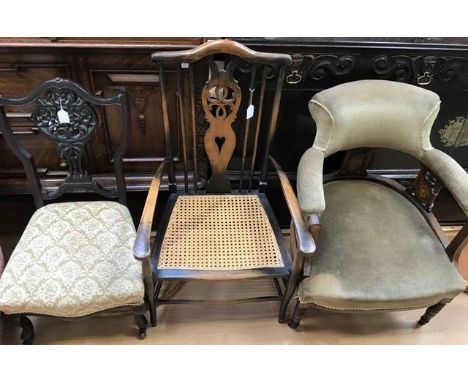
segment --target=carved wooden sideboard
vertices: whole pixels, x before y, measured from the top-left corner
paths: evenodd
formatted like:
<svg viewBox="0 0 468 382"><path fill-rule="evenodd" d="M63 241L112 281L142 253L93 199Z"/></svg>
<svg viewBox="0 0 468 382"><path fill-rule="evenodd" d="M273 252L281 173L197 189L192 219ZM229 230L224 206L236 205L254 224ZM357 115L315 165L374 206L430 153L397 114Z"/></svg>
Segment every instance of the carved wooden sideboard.
<svg viewBox="0 0 468 382"><path fill-rule="evenodd" d="M275 140L273 144L272 153L293 181L300 156L313 142L316 127L307 110L308 101L318 91L345 82L368 78L376 78L407 82L433 90L441 96L442 106L431 136L433 144L453 157L464 167L468 169L468 40L463 38L430 39L416 38L232 38L256 50L290 53L293 57L293 63L287 70ZM40 83L56 77L71 78L94 93L103 96L113 95L122 87L127 87L131 100L131 131L128 151L124 161L128 190L146 190L152 174L165 155L165 147L158 68L149 58L153 51L194 47L207 39L200 38L0 38L0 93L9 96L24 96ZM7 110L14 131L38 160L37 164L44 184L53 187L56 182L65 176L66 164L57 151L45 150L55 143L41 135L30 119L31 108ZM118 116L109 111L98 116L103 128L97 131L84 158L88 168L106 180L106 173L110 170L112 153L115 145ZM379 149L369 165L374 172L392 177L404 183L414 179L417 173L417 161L405 155ZM27 192L27 186L19 163L0 138L0 194L19 194ZM180 131L175 69L167 71L169 92L168 103L173 152L182 154L182 133L188 140L192 139L190 130ZM435 209L436 216L448 223L454 223L464 219L463 215L449 196L443 190ZM338 168L343 154L336 154L326 160L325 171L331 171ZM182 155L176 156L176 169L181 180L185 174ZM207 158L197 157L198 168L207 170ZM230 163L231 168L238 166L241 160L235 153ZM187 161L194 157L188 144ZM289 218L286 213L282 226L287 227ZM197 144L203 146L202 131ZM187 163L187 168L193 168L193 163Z"/></svg>

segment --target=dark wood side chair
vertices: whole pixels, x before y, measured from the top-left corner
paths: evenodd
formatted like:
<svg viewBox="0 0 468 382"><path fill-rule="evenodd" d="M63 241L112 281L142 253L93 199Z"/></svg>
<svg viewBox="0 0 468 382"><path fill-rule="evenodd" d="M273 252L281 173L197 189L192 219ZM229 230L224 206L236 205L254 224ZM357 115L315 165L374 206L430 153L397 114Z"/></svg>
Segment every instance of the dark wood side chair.
<svg viewBox="0 0 468 382"><path fill-rule="evenodd" d="M310 102L309 108L318 128L313 147L305 152L299 164L297 185L300 207L316 240L317 250L311 257L296 248L292 274L288 283L287 299L297 288L298 300L289 326L296 329L308 307L335 312L367 312L404 310L428 308L417 324L424 325L465 288L465 284L452 262L460 253L467 240L468 229L466 225L449 245L440 226L431 211L434 201L444 183L464 211L468 215L468 174L448 155L432 147L430 140L431 127L438 113L440 104L439 96L431 91L407 84L381 80L363 80L339 85L316 94ZM400 151L417 158L421 163L420 173L407 189L391 179L366 173L374 148L385 148ZM339 150L348 150L342 166L335 174L322 178L323 159ZM296 246L292 229L292 246Z"/></svg>
<svg viewBox="0 0 468 382"><path fill-rule="evenodd" d="M152 55L153 61L160 64L159 70L166 137L167 159L158 169L151 185L137 235L134 254L138 259L151 256L156 287L155 296L156 305L197 302L159 296L164 282L178 280L230 280L263 278L274 279L277 295L240 299L235 302L280 300L283 292L280 281L288 277L290 269L290 257L265 192L269 162L269 150L275 132L285 69L292 59L288 55L256 52L238 43L226 39L207 42L191 50L172 52L157 52ZM184 166L183 185L177 186L167 106L167 75L169 71L177 75L177 91L179 95L180 129L192 131L192 139L181 143L178 158L186 163L189 147L193 156L192 167ZM150 249L150 234L161 178L166 171L171 193L158 229L153 250ZM286 177L277 166L285 191L285 196L294 213L299 216L299 207ZM202 154L197 152L197 139L203 140L210 167L209 172L197 166L197 160ZM207 79L200 90L194 81L195 74ZM215 303L221 301L204 299L203 303Z"/></svg>
<svg viewBox="0 0 468 382"><path fill-rule="evenodd" d="M70 319L93 315L134 314L141 339L146 335L147 322L145 316L147 305L144 301L152 299L153 286L151 278L144 278L144 270L150 266L149 262L134 260L133 248L136 232L131 216L126 206L126 194L122 162L127 145L130 121L128 95L124 90L109 98L96 97L70 80L57 78L43 83L31 95L20 99L0 97L0 129L7 144L22 163L37 209L31 218L8 262L0 281L0 310L6 314L19 316L23 343L32 344L35 330L27 315L51 316ZM16 137L9 124L5 110L10 111L29 104L33 106L32 119L39 132L44 134L57 143L59 155L69 168L67 177L56 189L42 188L32 156ZM109 176L106 188L86 171L82 158L85 147L96 131L102 128L103 109L109 107L121 117L121 134L113 153L110 168L115 170L115 175ZM74 201L45 204L69 192L90 192L118 201Z"/></svg>

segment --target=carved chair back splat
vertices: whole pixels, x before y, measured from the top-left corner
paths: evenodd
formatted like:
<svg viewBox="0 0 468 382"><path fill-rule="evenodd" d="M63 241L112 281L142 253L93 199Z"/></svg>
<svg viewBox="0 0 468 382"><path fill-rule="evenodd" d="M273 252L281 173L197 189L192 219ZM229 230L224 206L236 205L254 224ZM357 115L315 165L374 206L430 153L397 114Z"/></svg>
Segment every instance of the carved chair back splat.
<svg viewBox="0 0 468 382"><path fill-rule="evenodd" d="M204 188L207 193L230 193L235 187L240 192L251 192L255 185L254 181L259 178L259 190L265 190L268 167L268 155L275 132L286 66L290 63L290 56L282 54L270 54L255 52L235 42L226 40L211 41L205 46L182 52L157 52L152 55L152 60L160 65L159 71L162 95L163 122L165 128L169 178L171 188L176 190L173 149L170 134L166 89L166 70L169 65L176 65L178 92L179 125L181 130L181 156L184 163L184 192L192 190L196 193ZM204 153L197 153L197 143L201 139L210 165L209 174L197 167L197 156ZM187 168L187 144L192 144L193 160L193 168ZM201 90L193 80L195 75L203 76L207 79ZM187 142L184 132L186 128L191 130L191 142ZM193 183L189 185L189 171L193 172Z"/></svg>
<svg viewBox="0 0 468 382"><path fill-rule="evenodd" d="M56 78L45 82L30 95L19 99L0 96L0 128L3 136L10 148L23 164L35 203L38 208L44 205L44 201L55 199L68 192L81 191L93 192L108 198L118 198L120 203L126 204L126 194L122 160L124 154L127 148L129 128L129 103L126 91L121 91L116 95L108 98L96 97L72 81L67 79ZM69 172L61 186L56 190L49 190L42 187L36 171L34 160L29 152L16 138L9 124L4 107L24 106L33 102L37 102L31 118L41 133L56 141L58 153L62 161L66 162ZM87 144L100 126L100 116L95 106L105 107L114 105L121 106L121 132L119 144L112 158L115 171L116 187L109 189L96 182L83 165L83 155Z"/></svg>

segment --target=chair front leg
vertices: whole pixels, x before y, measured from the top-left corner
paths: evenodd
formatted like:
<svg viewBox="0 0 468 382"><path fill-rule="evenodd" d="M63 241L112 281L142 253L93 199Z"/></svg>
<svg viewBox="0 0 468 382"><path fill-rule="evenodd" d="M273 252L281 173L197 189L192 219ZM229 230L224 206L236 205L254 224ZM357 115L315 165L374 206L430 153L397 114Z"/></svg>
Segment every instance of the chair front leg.
<svg viewBox="0 0 468 382"><path fill-rule="evenodd" d="M140 312L135 312L134 319L135 317L135 322L138 327L139 331L138 336L141 340L145 338L147 333L146 333L148 325L148 322L144 314Z"/></svg>
<svg viewBox="0 0 468 382"><path fill-rule="evenodd" d="M442 301L438 303L427 308L426 312L421 317L417 323L418 326L422 326L426 324L435 316L436 316L449 301Z"/></svg>
<svg viewBox="0 0 468 382"><path fill-rule="evenodd" d="M4 344L3 343L3 322L4 316L2 312L0 312L0 345Z"/></svg>
<svg viewBox="0 0 468 382"><path fill-rule="evenodd" d="M298 284L300 277L299 273L291 272L290 276L289 276L286 289L283 298L281 302L278 319L278 323L286 323L286 314L287 308L293 296Z"/></svg>
<svg viewBox="0 0 468 382"><path fill-rule="evenodd" d="M292 318L288 321L288 326L293 329L297 329L300 324L301 321L307 310L307 306L300 303L299 299L298 299L296 304Z"/></svg>
<svg viewBox="0 0 468 382"><path fill-rule="evenodd" d="M152 327L155 327L157 324L156 314L155 295L154 283L153 276L151 268L151 264L150 257L146 257L142 262L143 270L143 275L145 291L145 299L148 305L150 316L150 322Z"/></svg>
<svg viewBox="0 0 468 382"><path fill-rule="evenodd" d="M19 322L22 329L21 337L20 337L23 342L23 345L32 345L34 338L35 333L34 332L34 327L32 323L28 317L23 315L19 317Z"/></svg>
<svg viewBox="0 0 468 382"><path fill-rule="evenodd" d="M303 276L304 259L304 255L299 249L297 243L297 237L295 228L294 224L291 224L290 235L290 249L293 256L293 262L290 276L289 276L285 292L283 298L281 302L278 320L279 323L286 323L286 312L290 302L295 292L300 281Z"/></svg>

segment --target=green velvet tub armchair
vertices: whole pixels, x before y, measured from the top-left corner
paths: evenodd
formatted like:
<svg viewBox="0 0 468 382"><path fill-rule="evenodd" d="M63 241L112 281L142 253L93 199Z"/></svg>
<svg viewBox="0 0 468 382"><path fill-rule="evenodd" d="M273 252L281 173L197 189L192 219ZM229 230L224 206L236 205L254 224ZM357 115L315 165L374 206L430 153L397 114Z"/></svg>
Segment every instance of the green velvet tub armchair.
<svg viewBox="0 0 468 382"><path fill-rule="evenodd" d="M292 272L283 304L283 311L296 291L298 297L294 312L288 323L290 327L297 328L308 307L335 312L367 312L404 310L428 308L417 324L424 325L465 288L465 283L453 263L467 241L468 230L465 226L449 245L431 210L436 197L442 187L446 186L464 212L468 215L468 174L454 159L432 146L430 140L431 127L439 111L440 99L434 92L407 84L381 80L363 80L339 85L316 94L309 103L309 109L318 129L313 146L304 153L298 166L297 187L299 204L316 242L316 253L305 255L296 248L295 231L291 232L291 244L295 254ZM420 175L406 188L393 180L367 173L367 167L376 147L399 151L417 158L421 164ZM341 168L337 172L326 177L322 175L324 158L343 149L347 152Z"/></svg>

